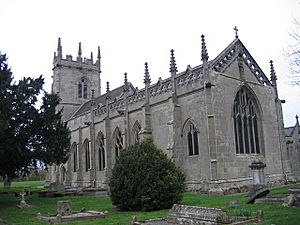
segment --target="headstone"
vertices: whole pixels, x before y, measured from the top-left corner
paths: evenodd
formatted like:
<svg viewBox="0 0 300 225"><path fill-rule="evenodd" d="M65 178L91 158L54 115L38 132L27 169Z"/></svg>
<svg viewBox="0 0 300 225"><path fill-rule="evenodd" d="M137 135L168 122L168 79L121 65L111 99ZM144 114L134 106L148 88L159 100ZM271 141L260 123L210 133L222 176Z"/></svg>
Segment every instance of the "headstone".
<svg viewBox="0 0 300 225"><path fill-rule="evenodd" d="M138 220L136 216L132 216L132 218L131 225L141 225L141 224Z"/></svg>
<svg viewBox="0 0 300 225"><path fill-rule="evenodd" d="M221 209L192 206L184 205L174 204L167 218L166 219L167 222L175 224L199 224L201 221L201 224L216 224L221 223L225 224L230 222L229 217L225 211Z"/></svg>
<svg viewBox="0 0 300 225"><path fill-rule="evenodd" d="M19 196L21 196L21 200L19 205L16 206L19 208L28 208L31 206L27 204L25 200L26 192L23 190L20 194L19 192Z"/></svg>
<svg viewBox="0 0 300 225"><path fill-rule="evenodd" d="M58 201L57 204L57 211L58 215L64 216L71 215L72 213L71 208L70 201L66 200L62 201Z"/></svg>
<svg viewBox="0 0 300 225"><path fill-rule="evenodd" d="M255 199L260 198L265 196L270 192L266 187L265 183L264 168L267 166L260 160L255 160L248 166L251 168L253 176L253 181L251 189L249 194L250 198L247 203L249 203L253 204L255 201Z"/></svg>
<svg viewBox="0 0 300 225"><path fill-rule="evenodd" d="M257 224L258 222L259 224L264 222L264 215L262 210L258 210L256 216L257 220Z"/></svg>
<svg viewBox="0 0 300 225"><path fill-rule="evenodd" d="M297 200L295 195L294 194L290 194L285 200L283 204L281 205L286 206L293 206L296 201Z"/></svg>
<svg viewBox="0 0 300 225"><path fill-rule="evenodd" d="M64 192L64 185L60 183L56 182L54 182L49 185L49 189L50 191L59 192Z"/></svg>
<svg viewBox="0 0 300 225"><path fill-rule="evenodd" d="M4 181L4 188L11 188L11 180L9 179L4 179L3 183Z"/></svg>

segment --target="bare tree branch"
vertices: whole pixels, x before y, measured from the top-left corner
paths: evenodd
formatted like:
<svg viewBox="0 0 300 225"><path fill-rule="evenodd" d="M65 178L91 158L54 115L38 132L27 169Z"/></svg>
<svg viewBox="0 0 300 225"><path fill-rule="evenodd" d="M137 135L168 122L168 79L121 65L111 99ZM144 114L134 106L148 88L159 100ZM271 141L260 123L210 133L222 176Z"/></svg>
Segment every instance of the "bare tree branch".
<svg viewBox="0 0 300 225"><path fill-rule="evenodd" d="M299 85L300 87L300 21L295 18L293 20L294 28L288 33L290 37L291 38L287 48L284 52L284 54L289 61L289 68L291 75L289 76L291 85Z"/></svg>

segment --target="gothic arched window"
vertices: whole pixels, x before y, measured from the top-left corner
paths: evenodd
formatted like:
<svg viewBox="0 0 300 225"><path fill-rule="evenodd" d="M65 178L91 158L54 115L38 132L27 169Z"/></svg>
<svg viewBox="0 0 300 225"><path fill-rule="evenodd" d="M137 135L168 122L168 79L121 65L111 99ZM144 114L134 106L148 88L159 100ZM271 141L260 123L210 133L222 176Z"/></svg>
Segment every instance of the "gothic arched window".
<svg viewBox="0 0 300 225"><path fill-rule="evenodd" d="M102 132L100 132L97 137L98 154L98 163L99 169L100 171L105 169L106 165L105 150L104 140L104 136L103 136Z"/></svg>
<svg viewBox="0 0 300 225"><path fill-rule="evenodd" d="M88 93L88 88L87 81L83 78L82 78L78 85L78 97L81 98L87 99Z"/></svg>
<svg viewBox="0 0 300 225"><path fill-rule="evenodd" d="M115 150L115 156L117 157L119 156L121 151L123 148L123 141L122 134L119 129L118 127L117 127L114 133Z"/></svg>
<svg viewBox="0 0 300 225"><path fill-rule="evenodd" d="M78 161L78 146L75 141L72 145L71 149L73 150L71 150L73 157L72 156L73 164L73 170L75 173L78 169L78 164L79 166Z"/></svg>
<svg viewBox="0 0 300 225"><path fill-rule="evenodd" d="M91 168L91 154L89 145L89 141L86 139L83 145L85 154L85 159L86 171L90 170Z"/></svg>
<svg viewBox="0 0 300 225"><path fill-rule="evenodd" d="M139 143L141 139L141 127L138 121L136 121L134 125L132 130L133 138L133 143L136 144L134 143Z"/></svg>
<svg viewBox="0 0 300 225"><path fill-rule="evenodd" d="M250 93L243 88L241 88L238 92L235 98L234 103L234 130L235 134L236 154L258 154L261 152L260 147L259 134L258 111L254 103L254 99Z"/></svg>
<svg viewBox="0 0 300 225"><path fill-rule="evenodd" d="M189 121L186 126L186 134L187 140L188 154L191 155L199 155L199 147L198 136L198 132L194 124L190 121Z"/></svg>

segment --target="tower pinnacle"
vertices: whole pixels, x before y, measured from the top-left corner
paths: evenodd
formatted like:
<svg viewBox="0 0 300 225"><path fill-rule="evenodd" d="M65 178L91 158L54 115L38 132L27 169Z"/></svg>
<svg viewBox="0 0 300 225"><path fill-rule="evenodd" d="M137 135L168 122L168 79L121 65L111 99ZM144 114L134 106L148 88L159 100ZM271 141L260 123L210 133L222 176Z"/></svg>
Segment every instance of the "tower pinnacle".
<svg viewBox="0 0 300 225"><path fill-rule="evenodd" d="M62 48L61 43L61 39L59 36L58 41L57 50L59 60L60 59L62 59Z"/></svg>
<svg viewBox="0 0 300 225"><path fill-rule="evenodd" d="M277 81L277 78L273 64L273 62L274 61L270 60L270 80L273 86L276 86L277 84L276 79Z"/></svg>
<svg viewBox="0 0 300 225"><path fill-rule="evenodd" d="M170 65L170 71L172 76L176 74L178 71L176 65L176 63L174 55L174 50L172 49L169 51L171 52Z"/></svg>
<svg viewBox="0 0 300 225"><path fill-rule="evenodd" d="M205 40L205 37L202 33L201 37L202 45L201 60L204 62L202 63L206 63L208 61L209 57L207 51Z"/></svg>
<svg viewBox="0 0 300 225"><path fill-rule="evenodd" d="M125 71L124 76L124 92L127 92L128 90L128 83L127 74Z"/></svg>
<svg viewBox="0 0 300 225"><path fill-rule="evenodd" d="M145 71L144 75L145 73L144 80L145 85L150 85L151 81L149 73L148 64L149 63L145 62Z"/></svg>
<svg viewBox="0 0 300 225"><path fill-rule="evenodd" d="M82 54L81 43L80 41L79 43L78 54L78 58L81 59Z"/></svg>

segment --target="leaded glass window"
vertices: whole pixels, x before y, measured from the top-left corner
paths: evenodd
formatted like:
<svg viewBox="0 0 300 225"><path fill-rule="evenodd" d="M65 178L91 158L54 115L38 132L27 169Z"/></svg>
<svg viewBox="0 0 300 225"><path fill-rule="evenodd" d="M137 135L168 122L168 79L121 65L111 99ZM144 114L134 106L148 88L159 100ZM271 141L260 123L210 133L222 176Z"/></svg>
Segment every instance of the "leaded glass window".
<svg viewBox="0 0 300 225"><path fill-rule="evenodd" d="M141 139L141 127L138 121L136 121L133 127L133 132L132 130L134 144L137 143L139 143Z"/></svg>
<svg viewBox="0 0 300 225"><path fill-rule="evenodd" d="M78 169L78 145L75 143L74 142L72 146L72 150L73 158L72 156L73 160L73 170L75 173Z"/></svg>
<svg viewBox="0 0 300 225"><path fill-rule="evenodd" d="M234 103L234 130L235 134L236 154L258 154L261 152L260 147L259 135L258 112L254 103L252 102L254 101L250 93L248 93L243 87L237 94Z"/></svg>
<svg viewBox="0 0 300 225"><path fill-rule="evenodd" d="M89 145L89 141L87 139L84 143L85 159L86 171L90 170L91 168L91 154Z"/></svg>
<svg viewBox="0 0 300 225"><path fill-rule="evenodd" d="M123 139L122 134L119 129L120 128L116 128L115 133L115 138L114 136L115 142L115 156L117 157L119 156L121 151L123 148Z"/></svg>
<svg viewBox="0 0 300 225"><path fill-rule="evenodd" d="M97 138L98 152L98 166L100 171L105 169L106 165L105 151L104 138L103 134L100 132Z"/></svg>
<svg viewBox="0 0 300 225"><path fill-rule="evenodd" d="M189 122L187 125L187 138L188 154L191 155L199 155L199 147L198 136L198 132L195 126L192 122Z"/></svg>

